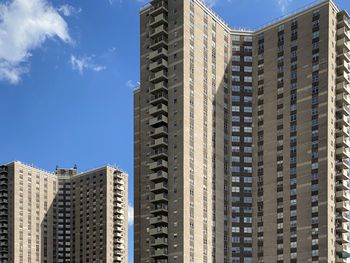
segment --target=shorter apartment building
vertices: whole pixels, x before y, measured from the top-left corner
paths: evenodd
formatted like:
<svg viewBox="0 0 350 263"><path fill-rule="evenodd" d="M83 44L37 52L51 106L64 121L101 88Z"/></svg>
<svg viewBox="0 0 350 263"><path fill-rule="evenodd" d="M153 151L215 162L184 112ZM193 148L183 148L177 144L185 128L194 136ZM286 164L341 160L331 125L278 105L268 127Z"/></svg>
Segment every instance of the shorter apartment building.
<svg viewBox="0 0 350 263"><path fill-rule="evenodd" d="M55 173L48 172L17 161L0 166L0 261L17 263L44 262L101 262L110 263L127 261L127 245L128 237L127 233L128 223L127 174L112 166L105 166L81 173L79 173L76 167L68 169L57 168Z"/></svg>

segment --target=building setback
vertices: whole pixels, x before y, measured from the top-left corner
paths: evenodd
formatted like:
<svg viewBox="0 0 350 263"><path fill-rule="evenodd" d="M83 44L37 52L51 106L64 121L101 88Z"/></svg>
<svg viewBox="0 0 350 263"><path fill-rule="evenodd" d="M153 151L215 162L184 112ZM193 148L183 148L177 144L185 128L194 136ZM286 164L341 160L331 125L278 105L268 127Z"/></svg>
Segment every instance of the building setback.
<svg viewBox="0 0 350 263"><path fill-rule="evenodd" d="M339 10L332 1L321 1L286 17L253 31L232 29L200 0L154 0L140 10L141 85L134 93L135 149L135 262L146 263L191 262L231 262L300 262L325 263L348 262L349 252L348 213L349 209L348 160L350 156L348 134L349 118L350 29L348 12Z"/></svg>
<svg viewBox="0 0 350 263"><path fill-rule="evenodd" d="M107 262L111 263L127 261L128 223L127 175L118 169L110 166L106 166L82 173L78 173L77 168L65 169L57 168L55 173L50 173L16 161L11 163L0 165L0 261L16 263L43 262Z"/></svg>

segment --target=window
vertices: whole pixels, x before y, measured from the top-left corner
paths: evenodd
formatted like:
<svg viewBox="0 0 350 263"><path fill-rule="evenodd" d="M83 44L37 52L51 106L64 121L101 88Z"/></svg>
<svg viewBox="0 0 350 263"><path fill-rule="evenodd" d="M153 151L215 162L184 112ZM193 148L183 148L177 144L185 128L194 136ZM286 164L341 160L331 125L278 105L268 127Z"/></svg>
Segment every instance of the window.
<svg viewBox="0 0 350 263"><path fill-rule="evenodd" d="M236 41L240 41L240 36L238 35L233 35L233 40Z"/></svg>
<svg viewBox="0 0 350 263"><path fill-rule="evenodd" d="M244 36L244 41L247 42L252 42L252 36Z"/></svg>
<svg viewBox="0 0 350 263"><path fill-rule="evenodd" d="M238 55L234 55L232 58L233 61L239 62L240 60L240 56Z"/></svg>
<svg viewBox="0 0 350 263"><path fill-rule="evenodd" d="M233 45L232 50L235 51L240 51L240 46L238 45Z"/></svg>
<svg viewBox="0 0 350 263"><path fill-rule="evenodd" d="M244 56L244 62L252 62L252 56Z"/></svg>
<svg viewBox="0 0 350 263"><path fill-rule="evenodd" d="M233 66L232 67L232 71L235 72L239 72L240 70L240 66L235 65Z"/></svg>

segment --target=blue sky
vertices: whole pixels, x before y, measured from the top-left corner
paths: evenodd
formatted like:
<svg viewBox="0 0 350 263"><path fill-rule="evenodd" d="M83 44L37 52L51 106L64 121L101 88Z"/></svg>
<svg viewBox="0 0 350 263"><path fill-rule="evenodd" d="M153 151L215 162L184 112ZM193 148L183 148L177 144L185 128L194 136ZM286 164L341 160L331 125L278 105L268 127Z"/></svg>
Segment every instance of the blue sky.
<svg viewBox="0 0 350 263"><path fill-rule="evenodd" d="M10 1L0 0L0 124L0 163L12 160L20 160L52 171L56 165L69 167L77 164L81 171L104 164L116 164L129 173L129 186L130 206L133 206L133 124L132 91L139 78L139 23L138 14L139 8L147 2L140 0L16 0ZM309 0L211 0L207 1L219 15L232 26L250 28L255 28L298 8L314 2ZM350 10L350 1L340 0L336 3L342 8ZM129 262L133 262L132 251L133 239L131 226L130 231L130 255Z"/></svg>

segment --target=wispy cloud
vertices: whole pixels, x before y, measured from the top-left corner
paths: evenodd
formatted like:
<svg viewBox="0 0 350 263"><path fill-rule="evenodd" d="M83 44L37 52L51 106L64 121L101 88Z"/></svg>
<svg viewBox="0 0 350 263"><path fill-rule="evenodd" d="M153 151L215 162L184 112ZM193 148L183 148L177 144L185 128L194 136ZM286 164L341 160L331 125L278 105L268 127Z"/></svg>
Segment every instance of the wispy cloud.
<svg viewBox="0 0 350 263"><path fill-rule="evenodd" d="M77 8L67 4L63 4L65 5L62 5L58 8L57 9L61 14L68 17L71 16L76 15L80 13L81 13L82 9L81 8Z"/></svg>
<svg viewBox="0 0 350 263"><path fill-rule="evenodd" d="M135 82L132 80L128 80L125 85L129 88L132 89L136 88L139 84L140 86L140 83L139 82Z"/></svg>
<svg viewBox="0 0 350 263"><path fill-rule="evenodd" d="M83 74L85 70L91 70L97 72L99 72L106 69L106 67L95 63L93 60L93 57L95 56L85 56L79 57L72 55L71 54L70 63L71 65L73 70L77 70L80 74Z"/></svg>
<svg viewBox="0 0 350 263"><path fill-rule="evenodd" d="M292 0L278 0L278 3L277 1L279 8L280 6L280 9L283 14L286 13L288 7Z"/></svg>
<svg viewBox="0 0 350 263"><path fill-rule="evenodd" d="M130 204L129 203L128 210L128 223L129 225L133 225L134 223L134 207Z"/></svg>
<svg viewBox="0 0 350 263"><path fill-rule="evenodd" d="M219 0L206 0L204 1L209 7L213 7L218 1Z"/></svg>
<svg viewBox="0 0 350 263"><path fill-rule="evenodd" d="M22 74L28 72L29 68L27 64L28 60L32 56L31 52L39 47L48 39L57 38L66 43L71 43L72 41L68 31L68 27L66 22L56 9L51 6L46 0L13 0L0 3L0 80L4 80L14 84L20 81Z"/></svg>

